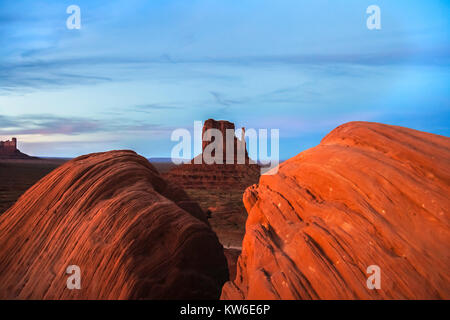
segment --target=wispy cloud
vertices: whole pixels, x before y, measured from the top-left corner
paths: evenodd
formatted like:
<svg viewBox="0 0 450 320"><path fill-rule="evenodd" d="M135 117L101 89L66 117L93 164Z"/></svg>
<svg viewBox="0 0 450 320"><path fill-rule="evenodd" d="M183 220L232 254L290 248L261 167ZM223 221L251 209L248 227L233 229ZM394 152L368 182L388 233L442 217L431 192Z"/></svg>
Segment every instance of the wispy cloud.
<svg viewBox="0 0 450 320"><path fill-rule="evenodd" d="M220 105L227 106L238 104L245 102L244 100L231 99L227 98L222 94L218 92L212 91L210 91L210 93L213 97L214 98L216 103Z"/></svg>
<svg viewBox="0 0 450 320"><path fill-rule="evenodd" d="M5 136L10 135L67 135L67 136L101 132L105 133L130 132L170 132L173 128L159 125L143 120L137 120L122 118L97 119L77 117L66 117L56 116L49 114L25 114L16 116L0 116L0 134Z"/></svg>
<svg viewBox="0 0 450 320"><path fill-rule="evenodd" d="M40 134L48 135L55 134L74 135L89 132L95 132L101 130L101 124L97 121L88 119L68 117L59 117L47 114L29 114L31 115L9 116L0 116L0 134L4 135L11 134L19 135Z"/></svg>
<svg viewBox="0 0 450 320"><path fill-rule="evenodd" d="M136 105L129 108L132 111L137 112L148 113L152 113L152 111L171 110L181 109L181 107L177 106L168 105L155 103L150 104Z"/></svg>
<svg viewBox="0 0 450 320"><path fill-rule="evenodd" d="M396 50L370 53L326 54L270 55L215 57L211 58L207 57L176 58L165 54L152 57L130 57L125 55L109 56L83 56L67 58L33 58L40 50L27 51L23 53L25 58L20 61L7 61L0 64L0 91L7 92L24 89L31 89L79 84L89 85L102 82L123 81L126 77L124 73L111 73L112 70L134 69L136 75L145 71L150 72L157 67L162 68L166 65L176 64L187 70L187 74L178 76L178 80L191 77L207 79L212 77L216 79L227 77L222 74L213 74L199 73L189 69L194 65L207 67L213 65L220 67L227 64L231 66L241 66L257 68L275 64L315 66L314 65L330 66L329 74L349 71L344 68L337 69L335 65L364 66L385 66L402 64L435 65L450 65L450 46L445 46L437 50ZM224 97L223 93L215 91L210 91L216 102L225 106L242 103L241 101ZM153 74L153 77L168 78L162 74ZM229 76L227 80L233 80ZM172 81L177 80L172 77Z"/></svg>
<svg viewBox="0 0 450 320"><path fill-rule="evenodd" d="M0 64L0 94L15 91L19 91L31 89L41 89L84 84L85 85L90 85L103 82L109 82L113 80L111 77L94 74L90 71L86 70L76 72L70 71L76 69L75 66L64 68L56 63L48 63L38 62L34 63L29 62L20 64Z"/></svg>

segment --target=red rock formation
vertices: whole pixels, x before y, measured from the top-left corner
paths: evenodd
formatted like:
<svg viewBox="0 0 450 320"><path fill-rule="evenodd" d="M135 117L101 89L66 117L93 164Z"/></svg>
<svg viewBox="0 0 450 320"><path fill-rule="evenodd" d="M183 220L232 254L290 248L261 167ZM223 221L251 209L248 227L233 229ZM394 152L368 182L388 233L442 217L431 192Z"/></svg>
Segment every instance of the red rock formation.
<svg viewBox="0 0 450 320"><path fill-rule="evenodd" d="M249 164L249 159L245 144L245 141L242 137L242 141L235 136L234 135L235 127L234 123L227 121L221 120L217 121L213 119L209 119L204 122L202 130L202 152L204 152L208 145L214 142L214 137L212 133L211 129L214 129L220 131L222 138L221 146L223 151L222 158L223 163L238 163L238 158L237 154L239 149L242 148L241 150L244 157L245 164ZM227 131L231 132L228 134L233 136L233 153L229 151L231 159L227 159L227 135ZM200 163L204 163L204 158L203 153L198 157L201 159ZM196 163L194 158L191 163ZM215 156L214 150L211 155ZM243 134L245 134L245 129L243 129Z"/></svg>
<svg viewBox="0 0 450 320"><path fill-rule="evenodd" d="M222 291L222 299L450 299L449 217L450 197L450 138L399 127L374 123L352 122L338 127L323 139L319 146L308 150L281 164L277 175L262 176L258 185L248 188L243 196L248 215L242 253L238 262L236 280L226 283ZM368 276L367 267L371 265L378 265L381 269L381 290L368 290L366 283Z"/></svg>
<svg viewBox="0 0 450 320"><path fill-rule="evenodd" d="M83 156L68 162L45 177L27 191L12 208L0 216L0 299L208 299L219 298L221 287L229 276L223 250L200 208L188 198L184 191L167 183L147 160L131 151L114 151ZM78 265L81 270L81 290L69 290L66 286L67 277L66 268L70 265Z"/></svg>
<svg viewBox="0 0 450 320"><path fill-rule="evenodd" d="M257 165L237 165L227 164L221 165L213 164L209 165L205 164L183 164L175 167L164 175L168 180L177 184L185 188L239 188L243 190L247 187L257 182L260 175L260 167Z"/></svg>
<svg viewBox="0 0 450 320"><path fill-rule="evenodd" d="M229 278L230 280L235 279L236 275L236 266L238 258L241 252L241 250L240 249L228 248L224 248L224 253L227 260L228 267L229 273Z"/></svg>
<svg viewBox="0 0 450 320"><path fill-rule="evenodd" d="M17 149L17 139L13 137L11 141L7 140L8 141L0 141L0 159L28 159L33 158L21 152Z"/></svg>
<svg viewBox="0 0 450 320"><path fill-rule="evenodd" d="M167 179L183 187L190 188L245 188L257 182L260 175L260 166L257 164L251 164L248 155L245 144L245 140L241 141L236 137L233 138L233 159L227 159L226 154L226 130L229 129L234 131L236 126L232 123L227 121L218 121L211 119L205 121L202 132L202 136L207 138L202 141L202 150L205 151L209 144L213 142L209 129L216 129L221 132L223 139L222 145L223 147L223 164L205 164L203 153L192 160L190 164L185 164L177 166L164 175ZM245 163L238 165L237 148L242 148ZM216 155L212 154L213 158Z"/></svg>
<svg viewBox="0 0 450 320"><path fill-rule="evenodd" d="M14 153L17 149L17 139L13 137L11 141L7 140L8 141L0 141L0 153L10 154Z"/></svg>

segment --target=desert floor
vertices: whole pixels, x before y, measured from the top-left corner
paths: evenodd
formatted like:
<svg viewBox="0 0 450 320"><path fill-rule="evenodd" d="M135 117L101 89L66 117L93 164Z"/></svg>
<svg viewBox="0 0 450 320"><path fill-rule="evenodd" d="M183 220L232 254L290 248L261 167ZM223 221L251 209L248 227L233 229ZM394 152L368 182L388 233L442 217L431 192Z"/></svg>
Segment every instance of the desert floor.
<svg viewBox="0 0 450 320"><path fill-rule="evenodd" d="M68 160L69 159L58 159L51 158L47 159L38 159L16 160L0 159L0 214L4 212L11 207L24 192L43 177Z"/></svg>

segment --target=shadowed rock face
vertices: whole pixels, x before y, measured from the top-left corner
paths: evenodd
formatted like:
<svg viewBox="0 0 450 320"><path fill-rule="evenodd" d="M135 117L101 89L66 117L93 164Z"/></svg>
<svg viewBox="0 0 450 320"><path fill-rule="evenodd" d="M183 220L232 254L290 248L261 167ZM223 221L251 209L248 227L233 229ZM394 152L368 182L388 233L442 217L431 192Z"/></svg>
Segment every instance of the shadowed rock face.
<svg viewBox="0 0 450 320"><path fill-rule="evenodd" d="M219 297L221 287L228 277L227 263L221 246L198 205L190 200L183 190L168 184L147 160L130 151L114 151L83 156L66 163L45 177L27 191L12 208L0 217L0 299L213 299ZM70 265L78 265L81 270L81 290L70 290L66 288L66 268Z"/></svg>
<svg viewBox="0 0 450 320"><path fill-rule="evenodd" d="M11 141L0 141L0 159L32 159L35 157L31 157L21 152L17 149L17 139L13 137Z"/></svg>
<svg viewBox="0 0 450 320"><path fill-rule="evenodd" d="M259 184L248 188L243 196L248 215L242 253L238 262L236 280L226 283L222 291L222 299L417 299L450 298L449 214L450 200L450 138L404 128L374 123L354 122L339 126L323 139L320 145L308 150L281 164L277 175L261 177ZM369 265L378 265L381 269L381 290L369 290L365 282L369 276L366 272Z"/></svg>
<svg viewBox="0 0 450 320"><path fill-rule="evenodd" d="M164 177L175 184L185 188L208 188L215 189L219 188L226 189L234 188L243 190L249 186L257 182L260 176L260 169L259 165L253 164L247 165L227 164L213 164L209 165L205 164L183 164L175 167L165 174Z"/></svg>

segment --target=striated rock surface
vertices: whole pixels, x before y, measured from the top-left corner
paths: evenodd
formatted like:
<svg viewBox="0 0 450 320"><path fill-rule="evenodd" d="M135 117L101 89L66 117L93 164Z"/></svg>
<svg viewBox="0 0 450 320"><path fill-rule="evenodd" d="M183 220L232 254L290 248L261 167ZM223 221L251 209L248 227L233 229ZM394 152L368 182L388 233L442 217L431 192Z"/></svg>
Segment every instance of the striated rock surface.
<svg viewBox="0 0 450 320"><path fill-rule="evenodd" d="M243 196L248 215L242 253L239 259L235 281L226 283L222 291L222 299L450 299L450 239L449 218L450 196L450 138L394 126L362 122L352 122L340 126L327 135L317 147L308 150L281 164L278 173L261 177L259 184L248 188ZM366 283L368 277L367 268L375 264L381 268L381 290L368 290Z"/></svg>
<svg viewBox="0 0 450 320"><path fill-rule="evenodd" d="M244 190L249 186L258 182L260 175L260 167L256 165L222 164L183 164L177 166L164 175L168 180L185 188L199 188L204 189L208 188L219 189L225 189L236 188Z"/></svg>
<svg viewBox="0 0 450 320"><path fill-rule="evenodd" d="M208 224L206 217L196 203L192 202L183 190L167 183L147 160L131 151L114 151L83 156L66 163L42 179L25 193L14 206L0 216L0 299L213 299L219 297L221 287L228 277L227 262L217 238ZM81 290L69 290L66 286L67 277L66 268L70 265L78 265L81 270Z"/></svg>

